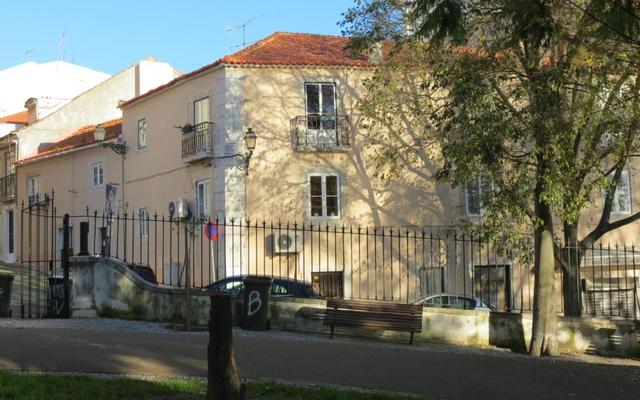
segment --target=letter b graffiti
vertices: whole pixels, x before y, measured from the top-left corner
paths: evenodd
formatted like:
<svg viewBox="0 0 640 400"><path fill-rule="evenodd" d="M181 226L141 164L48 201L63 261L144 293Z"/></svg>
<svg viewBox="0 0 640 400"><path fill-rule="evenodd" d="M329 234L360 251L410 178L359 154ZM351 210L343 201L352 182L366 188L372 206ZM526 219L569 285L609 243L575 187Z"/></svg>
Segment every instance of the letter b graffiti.
<svg viewBox="0 0 640 400"><path fill-rule="evenodd" d="M257 291L251 291L249 295L248 305L247 310L247 316L251 316L255 314L261 309L262 305L262 301L260 297L260 293Z"/></svg>

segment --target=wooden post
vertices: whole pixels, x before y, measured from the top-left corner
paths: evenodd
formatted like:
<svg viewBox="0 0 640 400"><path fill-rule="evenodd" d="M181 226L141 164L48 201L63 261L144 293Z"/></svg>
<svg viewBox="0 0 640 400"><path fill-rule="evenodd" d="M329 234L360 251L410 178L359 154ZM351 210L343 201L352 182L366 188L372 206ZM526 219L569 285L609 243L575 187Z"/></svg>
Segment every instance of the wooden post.
<svg viewBox="0 0 640 400"><path fill-rule="evenodd" d="M189 239L189 231L188 227L189 221L185 221L184 233L185 253L185 261L184 266L186 270L186 302L187 300L186 309L186 329L189 333L191 330L191 279L190 258L189 260L190 252L188 247Z"/></svg>
<svg viewBox="0 0 640 400"><path fill-rule="evenodd" d="M211 303L209 327L208 362L208 379L207 400L245 400L245 393L244 386L240 384L235 363L233 347L231 295L221 293L217 293L210 296Z"/></svg>
<svg viewBox="0 0 640 400"><path fill-rule="evenodd" d="M69 214L65 214L63 220L63 244L62 259L64 290L63 318L70 318L71 314L70 303L70 295L71 291L70 278L69 258L70 246L70 231Z"/></svg>

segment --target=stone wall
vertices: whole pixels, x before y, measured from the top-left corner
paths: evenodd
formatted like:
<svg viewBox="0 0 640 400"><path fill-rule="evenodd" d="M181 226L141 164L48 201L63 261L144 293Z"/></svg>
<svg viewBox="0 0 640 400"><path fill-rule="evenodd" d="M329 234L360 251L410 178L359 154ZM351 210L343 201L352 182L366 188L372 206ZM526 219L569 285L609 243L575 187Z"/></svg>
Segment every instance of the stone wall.
<svg viewBox="0 0 640 400"><path fill-rule="evenodd" d="M72 257L73 284L72 305L73 317L94 317L99 315L156 321L172 321L183 322L187 313L187 298L185 290L157 286L142 279L120 261L96 257L79 257ZM415 336L414 341L437 342L481 347L496 346L525 352L531 335L531 314L504 313L449 309L424 308L422 332ZM638 329L634 321L560 317L558 323L558 338L560 351L624 355L640 355L640 345L637 340ZM272 329L328 334L330 330L322 324L326 303L323 299L306 299L280 298L270 300L270 316ZM206 325L208 321L209 297L195 289L191 296L191 319L194 324ZM336 335L380 338L408 342L409 333L387 331L381 332L336 328ZM237 321L241 305L235 301L233 311Z"/></svg>

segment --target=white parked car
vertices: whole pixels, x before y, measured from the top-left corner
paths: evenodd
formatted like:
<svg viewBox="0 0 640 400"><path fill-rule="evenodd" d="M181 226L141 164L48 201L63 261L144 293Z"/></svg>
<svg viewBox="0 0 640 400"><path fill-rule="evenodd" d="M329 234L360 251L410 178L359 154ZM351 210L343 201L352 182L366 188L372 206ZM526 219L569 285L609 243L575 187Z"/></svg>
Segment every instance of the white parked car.
<svg viewBox="0 0 640 400"><path fill-rule="evenodd" d="M485 311L494 311L491 307L484 302L481 298L477 297L473 298L461 295L447 294L438 294L434 295L428 296L416 302L415 304L421 304L427 307L463 309Z"/></svg>

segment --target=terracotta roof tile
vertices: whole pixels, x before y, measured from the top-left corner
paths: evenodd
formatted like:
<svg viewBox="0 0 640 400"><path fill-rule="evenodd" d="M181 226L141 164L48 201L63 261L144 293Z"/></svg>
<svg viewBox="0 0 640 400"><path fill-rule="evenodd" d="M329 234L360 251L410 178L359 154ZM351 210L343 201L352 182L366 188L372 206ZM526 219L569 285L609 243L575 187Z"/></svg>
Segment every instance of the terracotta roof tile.
<svg viewBox="0 0 640 400"><path fill-rule="evenodd" d="M276 32L246 48L179 77L165 84L122 103L120 107L125 107L141 99L170 87L179 82L187 79L220 65L252 65L275 66L301 66L356 67L371 68L376 66L369 62L366 56L354 57L347 51L346 47L350 39L346 37L301 33Z"/></svg>
<svg viewBox="0 0 640 400"><path fill-rule="evenodd" d="M4 117L0 117L0 123L8 123L23 124L27 124L28 122L28 111L26 110L21 112L10 115Z"/></svg>
<svg viewBox="0 0 640 400"><path fill-rule="evenodd" d="M94 135L97 125L90 125L81 128L69 136L55 143L40 147L37 154L17 161L17 164L49 157L75 149L91 145L96 143ZM105 140L111 140L117 138L122 132L122 118L98 124L105 128Z"/></svg>

